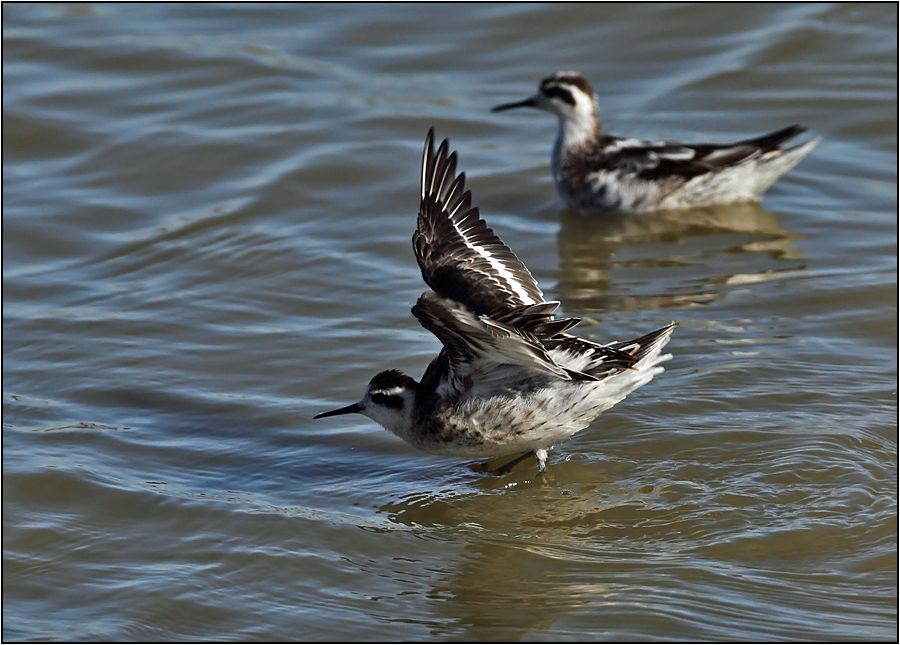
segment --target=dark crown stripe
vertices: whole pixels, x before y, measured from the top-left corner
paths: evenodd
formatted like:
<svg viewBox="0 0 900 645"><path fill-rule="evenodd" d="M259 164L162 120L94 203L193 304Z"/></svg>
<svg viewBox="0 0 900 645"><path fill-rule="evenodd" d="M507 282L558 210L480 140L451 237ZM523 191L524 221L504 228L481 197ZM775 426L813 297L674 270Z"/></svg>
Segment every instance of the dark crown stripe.
<svg viewBox="0 0 900 645"><path fill-rule="evenodd" d="M397 387L406 388L415 386L415 380L397 369L392 369L381 372L371 379L369 386L369 391L382 390L390 390Z"/></svg>
<svg viewBox="0 0 900 645"><path fill-rule="evenodd" d="M553 85L564 86L569 85L577 88L591 97L594 93L592 87L585 77L577 73L565 72L560 72L547 77L542 80L539 87L543 91L548 87Z"/></svg>

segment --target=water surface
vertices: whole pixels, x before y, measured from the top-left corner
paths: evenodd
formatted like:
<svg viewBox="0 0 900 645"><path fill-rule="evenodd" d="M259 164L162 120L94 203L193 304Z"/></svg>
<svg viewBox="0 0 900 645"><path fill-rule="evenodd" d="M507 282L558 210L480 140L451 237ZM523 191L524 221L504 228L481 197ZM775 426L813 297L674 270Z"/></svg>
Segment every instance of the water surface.
<svg viewBox="0 0 900 645"><path fill-rule="evenodd" d="M3 127L3 638L10 640L378 640L787 640L893 640L897 633L897 20L892 5L254 5L4 5ZM419 376L439 345L408 313L423 287L411 250L422 139L431 124L457 147L481 211L567 313L585 318L580 333L601 341L631 337L678 319L667 372L552 453L545 477L526 461L504 478L476 474L467 462L419 454L360 416L312 422L313 413L356 400L373 373L392 366ZM740 138L802 121L823 143L770 193L762 204L632 218L585 219L563 212L547 169L555 123L543 113L489 114L490 105L526 96L545 73L572 67L593 79L609 130L638 137L696 140Z"/></svg>

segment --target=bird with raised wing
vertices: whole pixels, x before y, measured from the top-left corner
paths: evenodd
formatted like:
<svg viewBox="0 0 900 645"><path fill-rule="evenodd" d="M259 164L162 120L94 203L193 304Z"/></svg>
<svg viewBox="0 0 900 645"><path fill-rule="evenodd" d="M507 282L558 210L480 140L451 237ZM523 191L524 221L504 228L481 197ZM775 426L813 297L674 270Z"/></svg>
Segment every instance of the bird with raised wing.
<svg viewBox="0 0 900 645"><path fill-rule="evenodd" d="M817 138L793 147L781 147L786 141L805 131L804 126L792 125L768 134L725 144L704 143L694 144L665 141L649 141L613 136L602 129L597 97L587 79L577 72L556 72L543 79L536 94L524 100L495 106L494 112L526 107L539 109L557 115L558 131L552 154L551 167L557 190L568 207L578 213L625 213L688 208L721 204L759 201L766 191L815 147Z"/></svg>
<svg viewBox="0 0 900 645"><path fill-rule="evenodd" d="M543 471L548 449L588 426L599 415L660 373L670 355L661 353L676 325L672 324L633 340L602 345L566 333L580 320L555 316L559 302L546 301L530 271L485 223L465 186L465 173L456 173L457 153L450 153L446 138L435 150L433 128L427 134L422 163L419 213L412 243L422 276L431 290L421 294L411 313L443 346L419 382L397 370L386 370L373 377L359 402L315 416L319 418L351 413L363 414L415 447L434 454L472 458L516 457L515 462L533 453Z"/></svg>

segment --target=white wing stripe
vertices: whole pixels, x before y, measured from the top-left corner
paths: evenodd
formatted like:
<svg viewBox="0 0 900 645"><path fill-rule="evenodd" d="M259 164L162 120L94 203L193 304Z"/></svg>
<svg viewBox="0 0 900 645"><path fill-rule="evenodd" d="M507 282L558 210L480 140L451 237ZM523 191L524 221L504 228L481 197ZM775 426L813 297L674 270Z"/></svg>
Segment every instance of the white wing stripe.
<svg viewBox="0 0 900 645"><path fill-rule="evenodd" d="M501 277L505 280L507 284L525 304L536 304L536 301L528 294L527 290L517 281L515 277L500 261L495 258L485 249L471 242L466 234L466 231L461 230L455 221L451 218L451 222L455 229L460 235L467 246L485 259L497 273Z"/></svg>

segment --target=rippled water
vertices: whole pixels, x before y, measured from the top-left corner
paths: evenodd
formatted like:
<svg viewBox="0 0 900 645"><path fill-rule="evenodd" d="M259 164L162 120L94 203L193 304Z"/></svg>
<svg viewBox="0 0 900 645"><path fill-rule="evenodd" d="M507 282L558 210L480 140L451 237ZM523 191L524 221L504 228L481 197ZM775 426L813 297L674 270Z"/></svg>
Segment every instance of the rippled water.
<svg viewBox="0 0 900 645"><path fill-rule="evenodd" d="M10 5L3 5L3 638L8 639L509 639L895 639L897 631L897 18L893 5L478 5L390 6ZM457 146L482 212L568 313L586 318L581 333L600 340L629 337L678 319L668 371L556 451L543 478L526 462L504 477L476 475L465 462L419 454L362 417L311 422L312 413L356 400L372 373L392 366L419 376L438 345L408 313L423 286L411 252L421 141L432 123ZM802 121L824 142L769 194L763 205L627 218L584 219L562 212L546 169L555 125L547 114L489 114L495 103L522 98L546 72L577 68L595 82L608 129L633 136L697 140L739 138Z"/></svg>

